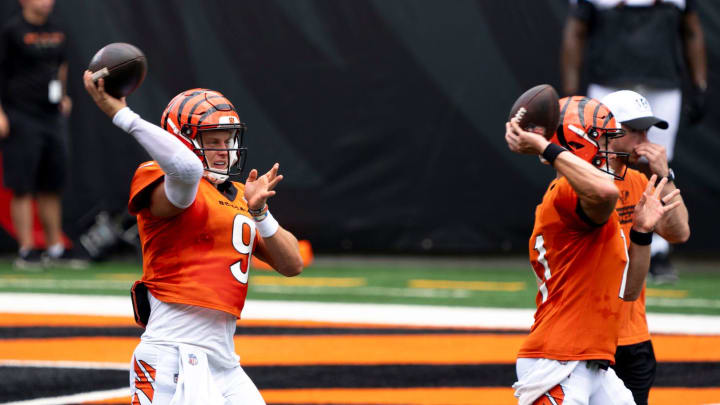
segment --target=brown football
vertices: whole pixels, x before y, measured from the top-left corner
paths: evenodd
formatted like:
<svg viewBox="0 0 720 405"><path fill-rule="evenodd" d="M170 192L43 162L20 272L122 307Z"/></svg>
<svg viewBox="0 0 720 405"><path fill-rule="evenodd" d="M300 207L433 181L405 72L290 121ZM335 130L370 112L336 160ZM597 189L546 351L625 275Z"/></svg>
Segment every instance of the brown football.
<svg viewBox="0 0 720 405"><path fill-rule="evenodd" d="M518 97L511 109L509 116L509 121L517 117L519 126L526 130L544 128L544 134L546 138L550 139L557 129L559 121L559 112L558 95L555 89L550 85L546 84L542 84L531 88Z"/></svg>
<svg viewBox="0 0 720 405"><path fill-rule="evenodd" d="M104 78L105 91L112 96L118 98L125 97L132 93L144 80L147 70L147 63L145 55L136 47L127 43L111 43L98 51L91 60L88 68L93 74L93 79L96 83L99 78Z"/></svg>

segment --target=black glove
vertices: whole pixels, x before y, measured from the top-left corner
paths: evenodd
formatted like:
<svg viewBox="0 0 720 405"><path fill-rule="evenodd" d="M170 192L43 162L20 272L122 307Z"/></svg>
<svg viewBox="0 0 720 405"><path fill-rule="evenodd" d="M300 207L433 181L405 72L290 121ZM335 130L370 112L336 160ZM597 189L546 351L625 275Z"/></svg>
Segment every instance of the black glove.
<svg viewBox="0 0 720 405"><path fill-rule="evenodd" d="M690 124L696 124L702 119L706 111L706 90L701 88L697 85L693 85L686 96L685 111L687 119Z"/></svg>

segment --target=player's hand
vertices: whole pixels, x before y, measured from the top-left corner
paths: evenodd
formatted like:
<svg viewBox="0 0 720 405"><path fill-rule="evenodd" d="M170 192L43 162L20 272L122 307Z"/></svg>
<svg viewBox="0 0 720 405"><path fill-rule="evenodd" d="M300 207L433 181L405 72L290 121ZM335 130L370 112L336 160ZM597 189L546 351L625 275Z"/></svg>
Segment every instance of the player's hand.
<svg viewBox="0 0 720 405"><path fill-rule="evenodd" d="M667 159L667 155L665 147L661 145L649 142L645 142L634 146L633 154L647 159L651 173L656 174L661 177L667 177L669 171Z"/></svg>
<svg viewBox="0 0 720 405"><path fill-rule="evenodd" d="M97 82L97 86L93 81L91 71L85 70L83 77L84 87L98 107L107 115L112 119L119 110L127 106L125 97L118 99L111 96L104 91L104 79L100 78Z"/></svg>
<svg viewBox="0 0 720 405"><path fill-rule="evenodd" d="M257 169L252 169L248 175L245 184L245 192L244 196L248 203L248 208L255 210L260 210L265 206L267 199L275 195L277 193L273 190L284 177L278 173L279 169L279 163L275 163L271 169L259 178Z"/></svg>
<svg viewBox="0 0 720 405"><path fill-rule="evenodd" d="M0 110L0 139L4 139L5 138L9 135L10 127L9 121L7 117L7 116L1 108Z"/></svg>
<svg viewBox="0 0 720 405"><path fill-rule="evenodd" d="M539 155L543 152L550 142L541 134L523 130L514 120L506 123L506 131L505 138L509 149L515 153L524 154Z"/></svg>
<svg viewBox="0 0 720 405"><path fill-rule="evenodd" d="M661 191L667 182L667 178L663 178L655 188L654 185L657 179L657 175L653 174L649 180L647 186L635 208L633 216L633 223L632 228L639 232L647 233L653 231L658 221L668 212L677 207L683 202L679 200L671 203L667 203L680 194L680 190L676 189L660 199Z"/></svg>

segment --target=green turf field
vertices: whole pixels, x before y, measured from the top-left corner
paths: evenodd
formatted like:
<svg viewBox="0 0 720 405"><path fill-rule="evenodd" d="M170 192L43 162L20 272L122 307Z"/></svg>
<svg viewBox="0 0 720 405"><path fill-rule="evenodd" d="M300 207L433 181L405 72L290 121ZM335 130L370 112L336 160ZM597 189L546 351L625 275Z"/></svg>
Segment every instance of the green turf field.
<svg viewBox="0 0 720 405"><path fill-rule="evenodd" d="M522 259L489 260L398 259L320 258L299 277L286 278L264 270L251 270L249 299L333 302L381 303L520 308L533 308L537 286L528 266ZM27 272L14 270L9 259L0 260L0 292L29 292L126 295L132 282L140 277L141 265L132 261L99 263L83 270L57 268L40 272ZM720 269L716 264L677 263L681 278L673 285L649 285L647 303L649 312L711 314L720 316Z"/></svg>

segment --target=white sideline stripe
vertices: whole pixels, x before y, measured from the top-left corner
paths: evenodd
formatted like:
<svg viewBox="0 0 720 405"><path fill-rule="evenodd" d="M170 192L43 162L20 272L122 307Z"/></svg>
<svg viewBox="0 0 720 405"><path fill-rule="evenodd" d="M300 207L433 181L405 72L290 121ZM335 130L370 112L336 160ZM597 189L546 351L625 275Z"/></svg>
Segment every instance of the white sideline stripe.
<svg viewBox="0 0 720 405"><path fill-rule="evenodd" d="M279 320L291 320L421 326L458 327L475 327L497 329L513 329L528 330L533 322L534 309L481 308L420 305L331 303L283 301L247 300L242 319ZM124 316L132 318L132 310L129 297L72 295L57 294L0 293L0 313L71 314L109 316ZM650 313L647 318L651 333L714 335L720 335L720 316L664 314Z"/></svg>
<svg viewBox="0 0 720 405"><path fill-rule="evenodd" d="M117 389L91 392L51 398L44 398L22 401L3 403L6 405L62 405L70 403L77 403L101 400L120 397L130 397L130 387Z"/></svg>

